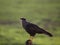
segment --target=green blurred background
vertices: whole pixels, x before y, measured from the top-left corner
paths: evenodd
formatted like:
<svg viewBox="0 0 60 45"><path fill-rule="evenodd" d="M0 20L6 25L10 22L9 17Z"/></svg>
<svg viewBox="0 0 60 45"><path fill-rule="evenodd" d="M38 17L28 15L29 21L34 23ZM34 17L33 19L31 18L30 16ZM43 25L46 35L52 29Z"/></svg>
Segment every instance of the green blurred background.
<svg viewBox="0 0 60 45"><path fill-rule="evenodd" d="M28 38L29 40L29 34L26 33L26 32L22 27L20 19L22 17L24 17L29 21L37 25L46 30L50 32L54 35L52 38L45 35L36 35L33 41L33 44L36 45L60 45L60 0L0 0L0 45L25 45L25 42Z"/></svg>

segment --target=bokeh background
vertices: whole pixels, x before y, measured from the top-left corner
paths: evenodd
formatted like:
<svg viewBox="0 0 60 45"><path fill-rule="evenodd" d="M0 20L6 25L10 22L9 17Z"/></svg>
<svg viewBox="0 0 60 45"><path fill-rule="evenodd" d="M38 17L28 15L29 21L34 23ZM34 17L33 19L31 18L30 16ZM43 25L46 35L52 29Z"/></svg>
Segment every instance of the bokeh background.
<svg viewBox="0 0 60 45"><path fill-rule="evenodd" d="M26 32L22 27L20 19L21 17L25 17L28 21L33 23L46 30L52 33L53 35L53 37L49 37L45 35L41 34L39 35L37 34L34 39L33 42L34 45L60 45L60 0L0 0L0 45L25 45L25 42L28 38L29 40L29 34L26 33Z"/></svg>

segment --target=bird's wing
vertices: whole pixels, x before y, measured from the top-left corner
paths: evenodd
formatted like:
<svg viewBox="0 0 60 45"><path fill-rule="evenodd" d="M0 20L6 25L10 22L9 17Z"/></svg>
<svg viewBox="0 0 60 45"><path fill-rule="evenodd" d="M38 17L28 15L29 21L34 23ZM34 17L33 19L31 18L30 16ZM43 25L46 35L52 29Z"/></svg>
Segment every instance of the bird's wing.
<svg viewBox="0 0 60 45"><path fill-rule="evenodd" d="M45 32L45 30L41 28L34 24L31 23L27 25L27 28L36 32L41 32L39 33Z"/></svg>

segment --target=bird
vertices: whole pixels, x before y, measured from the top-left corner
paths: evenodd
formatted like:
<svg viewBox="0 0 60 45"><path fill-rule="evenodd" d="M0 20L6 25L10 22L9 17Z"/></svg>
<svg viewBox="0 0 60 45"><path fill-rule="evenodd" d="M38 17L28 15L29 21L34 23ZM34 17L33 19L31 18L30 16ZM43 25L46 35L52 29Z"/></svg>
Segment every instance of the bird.
<svg viewBox="0 0 60 45"><path fill-rule="evenodd" d="M54 36L49 32L41 28L35 24L32 23L27 21L26 18L20 18L20 19L22 22L22 26L25 30L30 36L30 38L28 39L33 40L34 36L37 34L44 34L49 36L50 37Z"/></svg>

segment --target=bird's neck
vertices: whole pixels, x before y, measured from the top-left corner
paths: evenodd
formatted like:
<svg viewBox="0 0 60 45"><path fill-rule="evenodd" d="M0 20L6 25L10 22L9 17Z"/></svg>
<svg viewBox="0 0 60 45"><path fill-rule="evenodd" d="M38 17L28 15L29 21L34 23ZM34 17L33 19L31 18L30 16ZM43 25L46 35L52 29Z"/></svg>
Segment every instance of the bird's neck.
<svg viewBox="0 0 60 45"><path fill-rule="evenodd" d="M25 20L22 20L22 25L25 26L29 23Z"/></svg>

